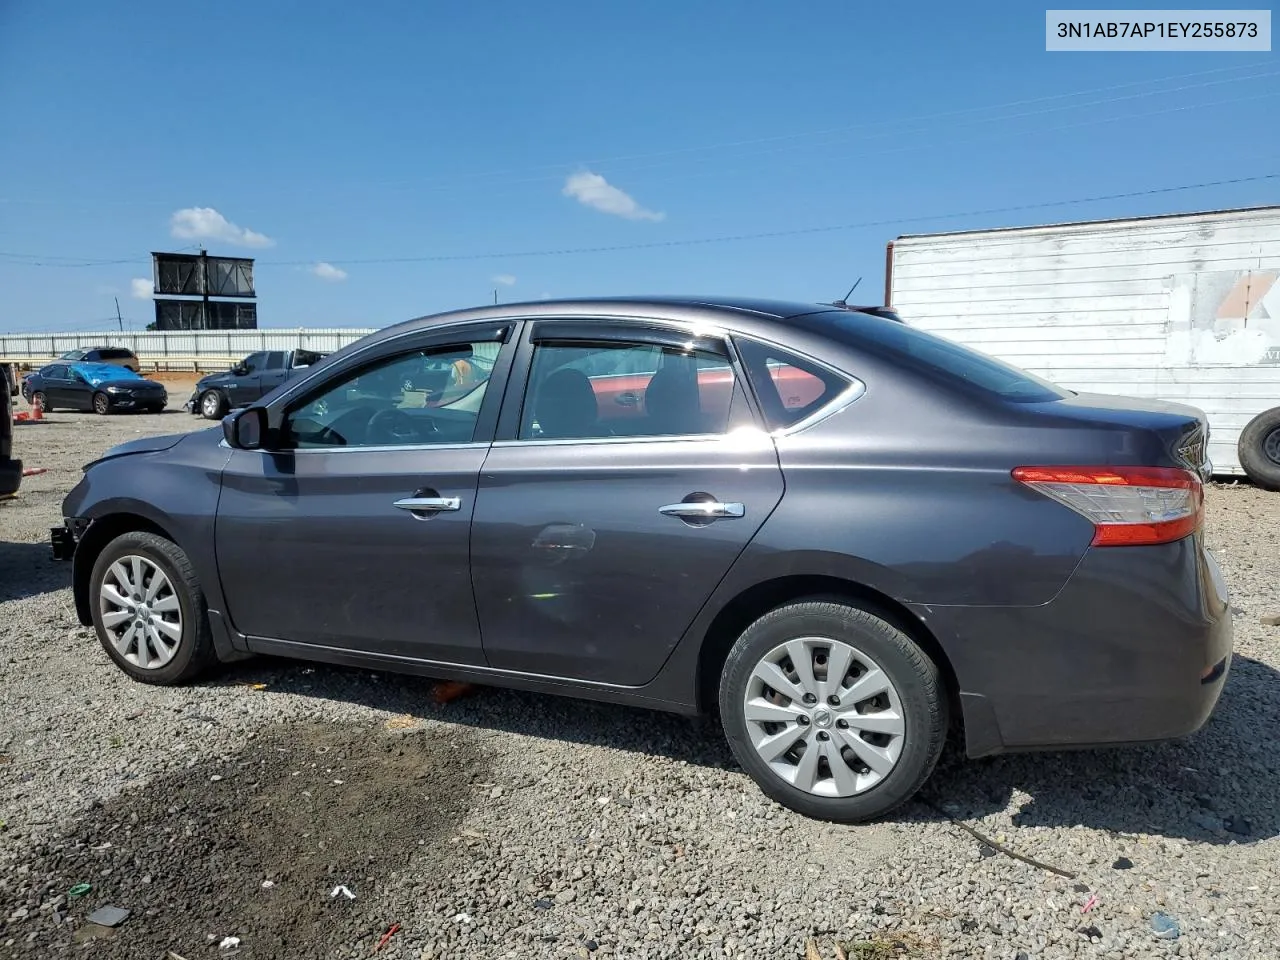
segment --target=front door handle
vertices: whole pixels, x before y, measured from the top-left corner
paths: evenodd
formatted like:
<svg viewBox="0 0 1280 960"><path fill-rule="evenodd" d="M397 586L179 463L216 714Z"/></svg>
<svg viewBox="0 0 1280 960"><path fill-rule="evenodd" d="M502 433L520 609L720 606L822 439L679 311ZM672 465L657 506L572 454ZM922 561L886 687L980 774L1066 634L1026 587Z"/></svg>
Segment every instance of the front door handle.
<svg viewBox="0 0 1280 960"><path fill-rule="evenodd" d="M456 511L461 508L461 500L457 497L410 497L394 501L393 506L416 513L421 512Z"/></svg>
<svg viewBox="0 0 1280 960"><path fill-rule="evenodd" d="M713 501L686 501L659 507L659 513L680 518L708 520L740 518L746 514L744 504L736 502L725 503Z"/></svg>

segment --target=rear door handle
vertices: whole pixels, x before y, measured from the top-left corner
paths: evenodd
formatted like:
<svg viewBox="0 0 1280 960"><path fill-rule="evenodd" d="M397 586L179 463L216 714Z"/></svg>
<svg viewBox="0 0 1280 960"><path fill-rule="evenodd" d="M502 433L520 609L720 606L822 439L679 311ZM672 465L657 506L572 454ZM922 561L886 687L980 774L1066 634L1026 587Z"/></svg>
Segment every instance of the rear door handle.
<svg viewBox="0 0 1280 960"><path fill-rule="evenodd" d="M456 511L461 508L461 501L459 497L410 497L398 500L393 503L395 507L417 513L418 512Z"/></svg>
<svg viewBox="0 0 1280 960"><path fill-rule="evenodd" d="M711 501L687 501L660 507L659 512L664 515L682 518L710 520L740 518L746 514L744 504L737 502L726 503Z"/></svg>

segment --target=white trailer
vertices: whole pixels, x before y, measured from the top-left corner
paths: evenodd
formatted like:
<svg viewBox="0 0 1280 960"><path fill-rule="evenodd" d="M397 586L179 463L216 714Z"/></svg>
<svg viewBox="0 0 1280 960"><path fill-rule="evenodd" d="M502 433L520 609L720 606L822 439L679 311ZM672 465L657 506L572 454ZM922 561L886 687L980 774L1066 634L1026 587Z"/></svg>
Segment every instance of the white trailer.
<svg viewBox="0 0 1280 960"><path fill-rule="evenodd" d="M1173 215L899 237L887 245L885 300L908 324L973 347L1075 390L1177 401L1195 406L1207 415L1210 426L1209 456L1218 475L1244 475L1267 489L1280 489L1280 205Z"/></svg>

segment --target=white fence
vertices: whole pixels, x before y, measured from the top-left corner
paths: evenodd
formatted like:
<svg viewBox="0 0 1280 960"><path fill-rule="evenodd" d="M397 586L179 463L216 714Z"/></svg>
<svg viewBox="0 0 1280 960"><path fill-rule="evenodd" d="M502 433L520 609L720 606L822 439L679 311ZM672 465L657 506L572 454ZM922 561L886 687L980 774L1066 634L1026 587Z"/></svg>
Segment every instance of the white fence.
<svg viewBox="0 0 1280 960"><path fill-rule="evenodd" d="M202 370L222 368L256 351L302 349L326 353L335 351L376 330L348 328L266 328L255 330L143 332L96 332L37 334L0 334L0 364L11 364L20 368L34 368L50 362L68 351L98 347L124 347L134 352L143 368L159 370Z"/></svg>

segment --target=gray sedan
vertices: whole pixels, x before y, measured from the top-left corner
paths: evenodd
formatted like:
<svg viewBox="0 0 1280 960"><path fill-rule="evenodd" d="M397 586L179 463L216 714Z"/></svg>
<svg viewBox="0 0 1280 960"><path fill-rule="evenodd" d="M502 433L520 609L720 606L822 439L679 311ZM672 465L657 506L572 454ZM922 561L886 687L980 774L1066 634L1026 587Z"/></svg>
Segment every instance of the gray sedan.
<svg viewBox="0 0 1280 960"><path fill-rule="evenodd" d="M881 816L912 797L930 775L951 728L974 758L1006 751L1161 740L1195 732L1215 708L1230 663L1232 636L1226 588L1202 537L1207 421L1192 407L1074 393L884 315L821 304L655 298L549 302L488 307L407 321L350 344L208 432L131 441L92 464L64 502L65 524L51 531L55 556L73 559L76 608L118 667L142 683L187 684L218 662L262 653L718 716L736 758L769 797L809 816L850 823ZM452 370L450 389L430 396L404 387L425 364Z"/></svg>

